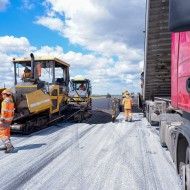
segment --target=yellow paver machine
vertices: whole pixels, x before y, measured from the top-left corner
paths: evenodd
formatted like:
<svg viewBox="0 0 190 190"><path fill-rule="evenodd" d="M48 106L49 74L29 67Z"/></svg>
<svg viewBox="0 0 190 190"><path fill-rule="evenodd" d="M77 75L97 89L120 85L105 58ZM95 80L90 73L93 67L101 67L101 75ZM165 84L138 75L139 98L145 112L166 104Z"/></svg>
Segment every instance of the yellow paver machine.
<svg viewBox="0 0 190 190"><path fill-rule="evenodd" d="M13 122L11 126L11 131L16 132L21 132L24 134L28 134L47 125L53 121L58 118L64 117L65 113L67 109L68 105L69 79L70 81L69 72L69 64L56 58L38 58L34 59L34 55L31 53L31 58L13 59L14 71L14 81L15 85L11 89L13 93L13 98L15 105L15 114ZM29 74L23 75L26 69ZM1 88L0 92L5 89ZM2 99L0 99L1 104Z"/></svg>
<svg viewBox="0 0 190 190"><path fill-rule="evenodd" d="M92 105L92 99L91 97L92 89L91 85L90 80L82 77L78 77L76 78L71 80L70 85L70 89L68 102L71 110L75 113L74 116L74 120L81 121L85 118L89 117L91 115Z"/></svg>

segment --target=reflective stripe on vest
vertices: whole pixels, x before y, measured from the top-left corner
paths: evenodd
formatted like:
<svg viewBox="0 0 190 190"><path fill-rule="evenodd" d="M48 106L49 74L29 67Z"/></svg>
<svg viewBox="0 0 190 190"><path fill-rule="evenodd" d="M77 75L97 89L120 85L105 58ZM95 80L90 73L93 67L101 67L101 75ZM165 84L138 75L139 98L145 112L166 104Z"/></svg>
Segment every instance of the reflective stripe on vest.
<svg viewBox="0 0 190 190"><path fill-rule="evenodd" d="M0 118L6 120L4 121L11 120L12 122L13 117L8 117L10 118L6 117L2 117Z"/></svg>
<svg viewBox="0 0 190 190"><path fill-rule="evenodd" d="M14 112L14 110L2 109L2 111L9 112Z"/></svg>

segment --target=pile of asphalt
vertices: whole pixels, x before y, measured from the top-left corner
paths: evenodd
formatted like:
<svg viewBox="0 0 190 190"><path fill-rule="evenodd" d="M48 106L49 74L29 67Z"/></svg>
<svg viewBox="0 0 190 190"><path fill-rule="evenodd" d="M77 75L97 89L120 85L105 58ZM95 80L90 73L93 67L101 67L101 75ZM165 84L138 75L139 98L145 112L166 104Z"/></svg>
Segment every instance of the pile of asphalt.
<svg viewBox="0 0 190 190"><path fill-rule="evenodd" d="M84 121L83 122L83 123L92 124L102 124L106 123L111 122L112 118L112 111L110 110L92 110L92 116Z"/></svg>

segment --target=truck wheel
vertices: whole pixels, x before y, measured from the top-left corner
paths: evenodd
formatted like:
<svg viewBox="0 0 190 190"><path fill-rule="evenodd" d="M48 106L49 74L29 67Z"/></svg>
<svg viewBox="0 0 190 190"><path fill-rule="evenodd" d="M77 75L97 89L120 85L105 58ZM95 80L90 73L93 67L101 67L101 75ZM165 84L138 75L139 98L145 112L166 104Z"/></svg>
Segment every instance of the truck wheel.
<svg viewBox="0 0 190 190"><path fill-rule="evenodd" d="M181 189L186 190L190 190L190 165L189 164L187 165L183 165L182 168L182 186L183 188Z"/></svg>
<svg viewBox="0 0 190 190"><path fill-rule="evenodd" d="M186 165L186 184L187 190L190 190L190 164Z"/></svg>
<svg viewBox="0 0 190 190"><path fill-rule="evenodd" d="M185 170L184 166L185 168L185 163L184 162L180 162L179 167L179 175L182 180L184 175L184 168Z"/></svg>

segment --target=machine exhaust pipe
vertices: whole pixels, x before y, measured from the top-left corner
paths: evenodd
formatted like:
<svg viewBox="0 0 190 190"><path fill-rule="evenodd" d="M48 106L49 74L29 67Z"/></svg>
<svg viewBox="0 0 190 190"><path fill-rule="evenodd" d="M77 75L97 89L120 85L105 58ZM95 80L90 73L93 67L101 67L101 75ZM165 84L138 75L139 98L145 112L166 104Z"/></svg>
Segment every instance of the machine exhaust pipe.
<svg viewBox="0 0 190 190"><path fill-rule="evenodd" d="M33 53L30 54L31 60L31 78L34 78L34 57Z"/></svg>

